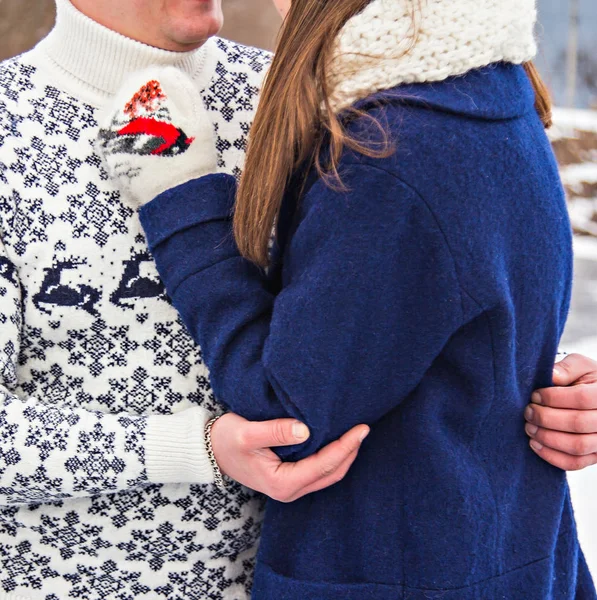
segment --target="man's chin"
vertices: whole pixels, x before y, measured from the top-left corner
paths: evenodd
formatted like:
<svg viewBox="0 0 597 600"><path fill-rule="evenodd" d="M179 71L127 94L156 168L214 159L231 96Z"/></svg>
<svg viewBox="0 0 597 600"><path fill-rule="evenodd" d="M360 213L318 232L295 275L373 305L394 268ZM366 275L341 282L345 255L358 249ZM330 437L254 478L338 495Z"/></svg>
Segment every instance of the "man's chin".
<svg viewBox="0 0 597 600"><path fill-rule="evenodd" d="M201 21L200 25L194 27L188 24L177 27L173 27L164 32L166 37L168 46L166 49L179 52L190 51L200 47L210 38L218 34L223 25L223 18L216 16L208 19L204 17Z"/></svg>

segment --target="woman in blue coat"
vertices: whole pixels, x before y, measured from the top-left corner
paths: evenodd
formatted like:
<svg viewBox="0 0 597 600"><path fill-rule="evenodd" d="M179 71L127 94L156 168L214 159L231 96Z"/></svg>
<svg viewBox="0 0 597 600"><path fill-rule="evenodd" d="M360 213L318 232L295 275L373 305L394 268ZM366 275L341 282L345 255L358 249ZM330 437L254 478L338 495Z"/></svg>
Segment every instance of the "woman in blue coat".
<svg viewBox="0 0 597 600"><path fill-rule="evenodd" d="M184 75L161 69L128 83L103 137L107 163L137 205L153 254L172 301L202 349L217 397L231 410L253 420L292 416L307 424L312 435L304 445L278 451L287 461L303 458L360 422L372 428L351 471L341 483L290 504L269 501L255 578L254 597L260 600L432 600L589 600L597 597L579 545L565 474L530 451L520 419L533 389L551 386L554 359L569 307L572 259L570 226L556 164L543 128L549 118L546 97L530 61L534 54L534 0L333 0L293 0L266 85L239 189L232 177L217 173L209 118ZM154 143L155 120L168 127L174 144Z"/></svg>

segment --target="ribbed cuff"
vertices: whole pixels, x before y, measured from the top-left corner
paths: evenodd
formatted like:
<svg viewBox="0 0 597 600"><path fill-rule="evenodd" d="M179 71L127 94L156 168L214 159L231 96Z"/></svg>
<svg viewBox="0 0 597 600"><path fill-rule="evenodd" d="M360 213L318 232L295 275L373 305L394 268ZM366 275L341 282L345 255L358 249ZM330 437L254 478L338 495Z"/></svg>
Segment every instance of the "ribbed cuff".
<svg viewBox="0 0 597 600"><path fill-rule="evenodd" d="M153 483L181 483L210 484L214 483L214 472L208 456L204 434L206 424L214 415L199 407L194 407L172 415L153 415L148 418L146 441L146 466L149 480Z"/></svg>

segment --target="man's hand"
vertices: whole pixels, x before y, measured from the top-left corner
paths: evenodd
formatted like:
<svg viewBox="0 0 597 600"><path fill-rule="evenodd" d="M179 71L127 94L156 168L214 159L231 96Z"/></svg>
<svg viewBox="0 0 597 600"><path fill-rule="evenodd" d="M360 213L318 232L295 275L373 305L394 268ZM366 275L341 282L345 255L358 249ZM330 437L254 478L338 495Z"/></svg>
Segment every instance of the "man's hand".
<svg viewBox="0 0 597 600"><path fill-rule="evenodd" d="M526 431L531 438L530 445L537 454L552 465L568 471L580 470L597 463L597 362L586 357L572 354L568 356L554 367L554 385L561 386L539 390L533 394L531 403L525 411Z"/></svg>
<svg viewBox="0 0 597 600"><path fill-rule="evenodd" d="M308 427L293 419L281 419L263 422L250 422L235 414L229 413L220 418L212 428L212 447L219 466L224 474L246 486L281 502L291 502L303 496L330 486L342 480L356 458L362 442L369 433L369 427L361 425L354 428L337 441L330 444L312 456L295 463L282 461L270 448L304 443L309 437Z"/></svg>

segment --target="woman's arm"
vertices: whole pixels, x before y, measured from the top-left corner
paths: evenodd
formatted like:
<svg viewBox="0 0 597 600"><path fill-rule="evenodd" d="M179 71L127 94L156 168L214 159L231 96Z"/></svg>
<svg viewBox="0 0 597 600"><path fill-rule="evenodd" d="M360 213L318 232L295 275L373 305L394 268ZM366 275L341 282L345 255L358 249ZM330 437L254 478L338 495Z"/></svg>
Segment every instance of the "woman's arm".
<svg viewBox="0 0 597 600"><path fill-rule="evenodd" d="M455 265L434 216L416 192L390 174L371 166L347 165L343 176L348 192L335 192L318 181L302 201L308 209L284 256L284 290L274 298L261 271L239 255L232 237L230 216L236 191L234 179L227 175L204 175L214 172L216 163L210 120L187 76L172 69L153 69L133 76L115 98L115 112L105 120L99 142L109 171L130 201L139 206L158 197L139 211L151 249L168 292L195 340L201 345L216 397L233 411L253 421L291 416L307 424L312 435L299 451L279 450L281 457L304 458L358 423L372 423L401 403L416 386L463 318L463 306ZM176 152L166 152L151 133L157 128L177 134Z"/></svg>
<svg viewBox="0 0 597 600"><path fill-rule="evenodd" d="M313 435L300 450L280 452L283 457L305 457L357 423L373 423L401 403L414 389L463 318L462 301L455 266L442 233L424 201L415 192L392 175L370 166L345 165L343 180L349 192L337 192L317 182L302 203L308 207L285 255L285 284L280 294L274 298L261 271L239 255L231 235L230 210L236 189L233 178L223 175L206 176L165 192L139 211L150 247L170 297L204 354L216 396L235 412L253 420L291 416L307 423Z"/></svg>
<svg viewBox="0 0 597 600"><path fill-rule="evenodd" d="M182 73L172 69L153 69L139 74L126 83L115 101L115 112L105 124L99 141L108 169L134 204L141 205L178 182L183 183L217 170L209 119L199 102L191 81ZM153 241L165 279L173 272L169 287L178 286L181 274L198 280L200 276L195 270L216 265L230 257L230 274L221 265L212 271L237 276L238 289L224 291L223 302L238 302L237 308L252 308L255 314L247 322L247 341L256 345L252 348L246 346L244 366L250 371L252 359L257 374L264 366L267 332L273 315L273 300L264 286L258 271L238 258L230 241L230 230L227 218L232 209L234 185L225 179L211 183L215 187L200 200L190 197L188 211L175 204L145 211L148 227L156 234ZM593 391L594 367L579 373L581 357L571 357L563 364L576 372L575 378L554 376L555 385L575 385L571 388L540 390L529 413L529 424L527 428L536 452L552 464L567 469L576 469L594 463L596 455L594 417L597 393ZM180 134L187 132L185 150L176 157L155 152L153 144L138 144L126 132L129 127L138 134L140 121L133 123L137 108L141 114L171 126ZM189 307L181 301L182 313L188 309L189 325L198 338L202 330L216 334L215 338L207 338L202 345L209 348L214 343L214 359L217 371L218 348L225 346L226 338L234 342L242 337L243 323L231 321L219 336L208 315L200 316L201 322L194 319L192 289ZM261 411L265 414L298 414L298 408L293 401L283 400L286 394L281 387L277 392L274 374L266 371L265 376L259 379L261 401L245 408L249 412ZM203 223L192 212L197 209L202 216L204 225L213 220L213 233L203 226L201 234L209 244L207 252L192 256L193 248L184 241L177 246L174 242L163 252L157 247L168 240L164 230L173 235ZM157 82L163 85L158 99L142 106L133 105L131 99L140 84L143 90ZM306 388L311 380L310 357L303 373ZM250 302L242 298L245 287L254 291ZM227 399L234 402L237 395L233 392ZM300 336L288 342L297 346ZM215 306L214 323L220 316ZM345 285L347 278L345 272L340 283ZM162 216L166 219L162 231L160 222ZM411 256L404 251L407 261L411 264ZM252 335L261 329L261 338ZM553 429L544 427L548 420ZM192 243L194 232L187 236ZM352 264L347 263L346 270L352 269ZM236 313L231 303L230 313ZM407 316L406 329L411 321ZM211 259L215 265L206 264Z"/></svg>

